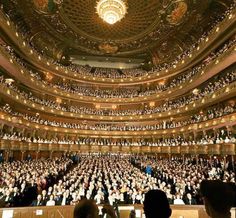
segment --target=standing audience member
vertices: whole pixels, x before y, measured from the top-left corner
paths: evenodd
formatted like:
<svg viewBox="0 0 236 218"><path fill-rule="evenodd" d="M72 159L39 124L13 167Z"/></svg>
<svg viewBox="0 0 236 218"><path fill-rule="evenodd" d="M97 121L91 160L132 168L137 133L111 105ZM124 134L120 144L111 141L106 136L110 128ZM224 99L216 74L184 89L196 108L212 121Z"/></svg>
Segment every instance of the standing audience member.
<svg viewBox="0 0 236 218"><path fill-rule="evenodd" d="M4 162L3 154L1 152L0 155L0 164Z"/></svg>

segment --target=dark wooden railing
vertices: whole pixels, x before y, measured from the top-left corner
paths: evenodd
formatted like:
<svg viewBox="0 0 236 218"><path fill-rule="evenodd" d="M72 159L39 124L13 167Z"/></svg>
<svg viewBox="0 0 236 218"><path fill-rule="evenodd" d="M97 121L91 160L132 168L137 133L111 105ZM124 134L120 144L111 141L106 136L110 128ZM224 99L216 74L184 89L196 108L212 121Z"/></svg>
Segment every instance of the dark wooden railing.
<svg viewBox="0 0 236 218"><path fill-rule="evenodd" d="M73 218L73 214L74 206L49 206L45 207L33 207L11 208L1 208L0 211L0 217L2 218L6 218L2 215L5 214L7 210L13 212L13 218ZM180 205L171 205L172 210L172 214L171 218L209 218L205 211L204 206ZM131 210L135 210L137 214L136 217L143 218L143 206L141 205L127 205L125 206L119 206L120 216L120 218L129 218L129 214ZM236 208L231 209L231 218L235 218L236 216L235 217ZM103 206L99 206L100 210Z"/></svg>

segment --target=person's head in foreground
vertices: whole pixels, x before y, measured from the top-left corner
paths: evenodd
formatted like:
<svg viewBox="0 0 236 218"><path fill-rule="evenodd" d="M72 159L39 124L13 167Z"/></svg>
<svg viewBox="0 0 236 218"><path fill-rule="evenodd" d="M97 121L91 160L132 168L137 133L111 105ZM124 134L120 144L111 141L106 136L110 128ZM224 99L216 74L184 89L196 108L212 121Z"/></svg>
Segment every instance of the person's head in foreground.
<svg viewBox="0 0 236 218"><path fill-rule="evenodd" d="M95 202L96 201L91 200L83 199L75 206L74 211L74 218L99 218L99 211L98 207ZM115 212L111 205L104 205L103 208L103 212L109 215L110 218L116 218Z"/></svg>
<svg viewBox="0 0 236 218"><path fill-rule="evenodd" d="M144 207L144 211L146 218L168 218L170 217L172 212L166 195L163 191L159 190L150 190L145 194Z"/></svg>
<svg viewBox="0 0 236 218"><path fill-rule="evenodd" d="M201 194L203 198L204 203L207 214L212 218L229 218L231 217L230 210L234 203L235 195L235 193L233 189L230 185L219 180L203 180L201 183L200 188Z"/></svg>
<svg viewBox="0 0 236 218"><path fill-rule="evenodd" d="M95 202L96 201L90 200L86 200L86 199L81 201L75 206L74 211L74 218L98 218L99 216L99 211L97 206Z"/></svg>

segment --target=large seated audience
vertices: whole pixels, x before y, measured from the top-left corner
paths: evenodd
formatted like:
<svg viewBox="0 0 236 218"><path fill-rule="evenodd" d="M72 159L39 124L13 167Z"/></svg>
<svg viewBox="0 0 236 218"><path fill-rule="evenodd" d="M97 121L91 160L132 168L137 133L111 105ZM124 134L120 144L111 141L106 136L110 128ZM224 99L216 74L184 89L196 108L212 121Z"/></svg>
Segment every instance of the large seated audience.
<svg viewBox="0 0 236 218"><path fill-rule="evenodd" d="M169 202L173 204L189 204L191 199L192 204L199 204L201 201L201 197L199 191L201 181L205 179L212 180L218 179L226 182L230 182L235 183L235 172L233 168L234 163L230 162L225 162L216 158L212 160L208 159L208 160L201 158L196 163L196 158L191 159L187 158L185 159L179 158L175 159L173 158L170 160L166 159L156 160L156 157L151 158L143 157L133 158L132 162L135 166L145 172L147 171L147 166L151 167L150 175L156 178L159 184L160 189L166 192Z"/></svg>
<svg viewBox="0 0 236 218"><path fill-rule="evenodd" d="M236 143L235 121L233 117L236 110L236 101L231 91L219 102L208 102L209 97L222 97L222 90L228 92L230 87L235 87L236 79L235 65L229 67L203 82L182 94L170 95L173 90L181 89L205 73L205 69L213 63L218 64L225 52L235 50L236 37L233 36L199 61L197 65L190 66L186 71L164 79L141 85L111 87L106 85L102 88L54 75L34 68L28 60L23 60L20 53L0 38L0 49L4 49L11 63L17 62L16 67L20 65L21 73L27 75L31 80L56 93L60 90L69 97L71 93L79 99L85 99L89 96L96 100L107 101L111 98L117 98L121 104L108 105L92 104L89 97L85 104L48 93L42 94L22 83L3 70L0 70L0 87L2 91L7 90L0 101L1 124L0 133L0 147L6 150L0 150L0 208L45 206L54 209L52 206L74 205L74 218L94 218L103 217L116 218L120 217L118 207L124 205L143 204L143 210L146 218L170 218L172 213L170 205L205 205L205 211L212 218L231 218L230 210L232 206L236 206L236 162L235 157L222 154L214 156L213 148L229 151ZM52 69L60 70L69 76L92 77L94 81L98 78L103 78L116 79L138 79L137 77L165 76L187 62L191 63L194 56L217 30L235 9L236 1L224 13L215 17L214 21L209 22L209 31L204 33L196 42L168 63L161 63L148 71L141 67L136 69L122 69L102 68L79 65L69 62L65 66L66 58L63 54L60 62L47 55L44 49L40 51L31 39L32 33L24 19L19 19L17 10L11 10L11 4L0 4L0 8L6 16L9 28L17 29L16 36L24 39L24 48L29 50L34 60L38 59ZM136 100L132 106L126 105L127 99L146 96L158 97L160 92L164 95L155 101L141 103ZM7 95L14 96L28 107L27 111L15 106L15 102L7 99ZM214 128L206 123L209 128L200 129L200 123L218 118L220 122L213 120ZM51 114L56 111L63 115L69 115L61 112L70 112L70 118L61 119ZM193 154L192 147L198 151L207 146L208 154ZM62 134L60 128L54 128L54 133L47 127L59 127L72 129L73 135L67 130ZM90 116L91 120L80 120L88 115L108 116L104 119ZM150 131L141 136L139 131L166 130L172 131L156 131L154 137ZM135 131L135 138L124 132L115 133L111 131ZM115 153L103 151L112 148L123 152ZM160 149L163 153L144 153L147 148L152 152ZM35 131L28 123L46 125L47 129L35 124ZM198 106L199 101L207 103L200 110ZM176 154L173 152L185 152L185 147L190 154ZM135 211L131 211L129 218L136 218ZM225 117L232 119L227 124L223 123ZM180 109L185 109L184 116L179 116ZM123 153L129 146L133 153ZM98 204L103 206L100 217ZM61 148L54 153L55 144ZM145 117L155 118L148 123ZM87 130L83 136L78 130ZM162 115L175 109L176 114L170 113ZM111 116L127 116L125 117L116 117L115 122ZM76 121L75 114L80 115L80 119ZM130 117L133 122L123 122ZM20 150L10 147L20 145ZM39 113L38 106L46 113ZM190 111L188 106L194 103ZM141 122L134 116L140 116ZM101 134L96 131L108 131ZM136 150L144 152L135 154ZM20 119L24 122L14 122ZM106 132L112 132L104 137ZM14 25L10 24L13 19Z"/></svg>
<svg viewBox="0 0 236 218"><path fill-rule="evenodd" d="M0 201L4 202L6 207L29 206L37 197L38 193L45 192L43 190L47 189L54 184L57 180L62 178L70 168L72 165L71 159L67 158L58 158L54 159L28 161L20 161L6 162L0 163Z"/></svg>
<svg viewBox="0 0 236 218"><path fill-rule="evenodd" d="M84 154L79 156L74 154L70 159L66 157L58 159L38 160L33 160L6 162L0 164L1 173L0 188L0 201L4 202L6 207L27 205L40 206L44 205L48 206L59 205L74 205L83 199L91 199L95 200L96 204L109 203L110 205L129 204L142 204L145 200L144 196L149 190L158 189L165 192L170 204L203 204L200 193L200 184L204 179L213 180L220 180L227 182L235 183L235 173L232 162L217 158L211 159L200 158L197 162L195 158L186 158L178 157L170 159L161 158L156 156L136 155L116 155ZM75 156L78 163L74 161Z"/></svg>
<svg viewBox="0 0 236 218"><path fill-rule="evenodd" d="M39 112L34 116L30 115L26 113L22 113L14 111L8 104L3 105L5 106L0 107L0 111L3 111L15 117L23 118L23 119L31 122L49 126L66 128L84 130L92 130L115 131L140 131L153 130L170 129L187 126L187 125L194 124L201 122L221 117L235 112L236 110L236 105L226 105L222 104L219 106L215 105L210 108L208 108L205 112L201 111L198 113L196 113L189 118L182 120L176 122L174 118L166 120L158 121L154 124L142 125L141 124L131 125L126 124L126 125L118 123L119 124L102 123L98 122L93 124L82 122L78 123L57 121L53 120L47 120L40 117Z"/></svg>

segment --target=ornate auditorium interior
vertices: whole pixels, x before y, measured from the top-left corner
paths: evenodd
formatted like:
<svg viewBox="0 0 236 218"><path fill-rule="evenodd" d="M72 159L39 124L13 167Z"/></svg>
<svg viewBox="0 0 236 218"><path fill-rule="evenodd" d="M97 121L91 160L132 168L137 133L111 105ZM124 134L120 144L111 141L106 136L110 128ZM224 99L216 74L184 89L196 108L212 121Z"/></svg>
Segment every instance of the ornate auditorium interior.
<svg viewBox="0 0 236 218"><path fill-rule="evenodd" d="M204 179L235 183L236 157L236 0L0 0L0 218L73 218L74 206L83 199L94 199L101 209L102 205L108 203L114 206L119 213L119 218L128 218L131 210L135 210L135 218L145 218L143 210L144 195L150 189L160 189L165 192L172 209L172 218L209 218L205 210L200 192L200 183ZM236 218L235 207L231 209L231 215Z"/></svg>

